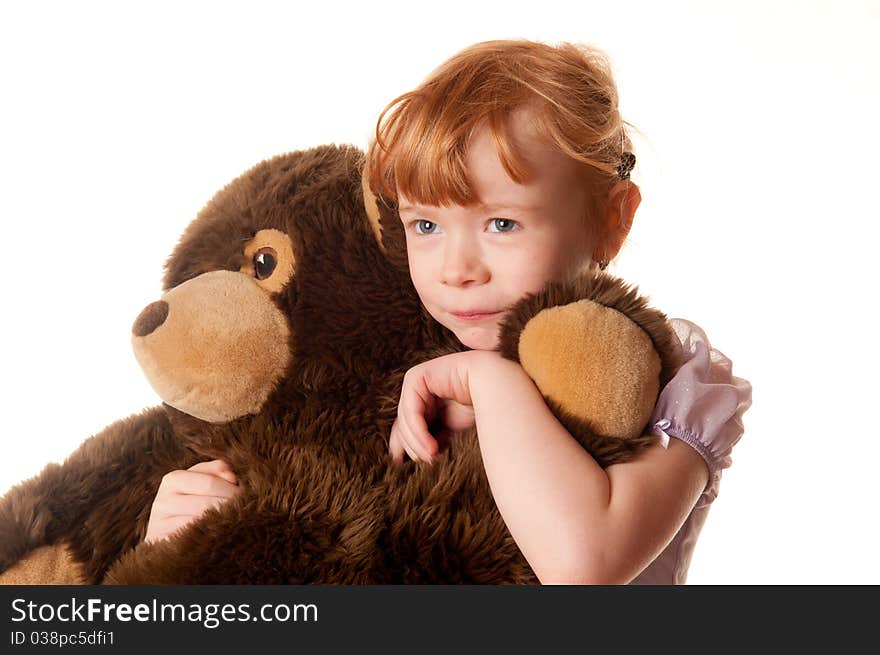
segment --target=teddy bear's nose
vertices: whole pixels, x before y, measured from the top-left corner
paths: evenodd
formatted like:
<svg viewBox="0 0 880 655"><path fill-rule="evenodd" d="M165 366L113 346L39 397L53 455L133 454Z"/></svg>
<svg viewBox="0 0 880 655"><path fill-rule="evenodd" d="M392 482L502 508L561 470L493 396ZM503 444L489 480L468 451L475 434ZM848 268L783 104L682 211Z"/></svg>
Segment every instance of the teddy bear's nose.
<svg viewBox="0 0 880 655"><path fill-rule="evenodd" d="M161 300L152 303L145 307L134 323L132 330L134 336L141 337L147 336L164 323L168 315L169 307L167 302Z"/></svg>

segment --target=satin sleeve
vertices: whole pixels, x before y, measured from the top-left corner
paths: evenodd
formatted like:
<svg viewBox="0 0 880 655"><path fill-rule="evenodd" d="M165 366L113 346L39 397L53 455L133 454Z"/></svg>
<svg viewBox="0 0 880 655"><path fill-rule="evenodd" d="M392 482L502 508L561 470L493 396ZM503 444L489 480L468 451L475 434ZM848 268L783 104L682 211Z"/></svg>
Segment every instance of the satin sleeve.
<svg viewBox="0 0 880 655"><path fill-rule="evenodd" d="M709 479L697 507L709 505L717 496L722 470L731 466L733 449L744 433L743 416L752 403L752 386L747 380L733 375L731 360L720 351L712 347L704 331L692 322L682 319L669 319L681 345L679 369L661 392L649 425L654 434L664 439L676 438L690 445L702 456L709 470Z"/></svg>

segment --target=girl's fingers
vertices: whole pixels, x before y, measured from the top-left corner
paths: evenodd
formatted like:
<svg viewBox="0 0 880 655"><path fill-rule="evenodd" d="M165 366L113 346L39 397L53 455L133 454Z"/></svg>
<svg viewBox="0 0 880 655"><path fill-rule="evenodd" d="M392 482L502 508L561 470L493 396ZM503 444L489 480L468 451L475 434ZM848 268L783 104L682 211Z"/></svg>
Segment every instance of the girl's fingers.
<svg viewBox="0 0 880 655"><path fill-rule="evenodd" d="M392 456L392 460L396 463L402 463L404 452L408 455L412 461L418 461L418 457L413 449L405 440L402 435L399 420L396 420L392 430L390 441L390 448Z"/></svg>
<svg viewBox="0 0 880 655"><path fill-rule="evenodd" d="M402 464L404 451L403 447L399 445L399 443L392 441L390 445L389 451L393 462L396 464Z"/></svg>
<svg viewBox="0 0 880 655"><path fill-rule="evenodd" d="M233 471L229 470L230 471L224 471L218 474L221 478L234 485L237 485L237 477Z"/></svg>
<svg viewBox="0 0 880 655"><path fill-rule="evenodd" d="M425 417L429 409L418 393L412 391L404 395L399 406L399 416L404 439L413 450L417 452L421 460L430 462L438 447L436 440L430 434Z"/></svg>
<svg viewBox="0 0 880 655"><path fill-rule="evenodd" d="M475 425L475 414L472 406L462 404L452 400L448 400L442 406L440 411L441 421L446 428L453 432L459 432L471 428Z"/></svg>
<svg viewBox="0 0 880 655"><path fill-rule="evenodd" d="M172 493L222 497L229 498L233 497L240 489L237 485L213 474L189 470L175 470L165 475L160 486L159 493Z"/></svg>
<svg viewBox="0 0 880 655"><path fill-rule="evenodd" d="M403 423L399 415L392 427L389 442L389 450L392 457L392 461L398 464L402 463L404 452L408 455L412 461L418 461L422 459L417 450L413 448L412 440L407 437L402 427Z"/></svg>
<svg viewBox="0 0 880 655"><path fill-rule="evenodd" d="M203 462L200 462L186 470L216 475L224 479L233 484L237 482L235 473L234 473L228 463L220 459Z"/></svg>
<svg viewBox="0 0 880 655"><path fill-rule="evenodd" d="M418 428L414 429L411 422L424 424L424 422L419 415L414 416L403 414L400 429L402 439L412 459L419 461L424 461L428 462L432 461L433 455L436 450L436 443L430 435L428 436L429 442L416 434ZM424 430L427 433L426 423Z"/></svg>
<svg viewBox="0 0 880 655"><path fill-rule="evenodd" d="M413 461L418 461L423 458L420 447L418 445L416 440L412 438L408 424L408 417L401 407L398 417L398 432L400 440L407 453Z"/></svg>
<svg viewBox="0 0 880 655"><path fill-rule="evenodd" d="M145 543L152 543L167 538L177 531L185 527L195 520L198 517L186 516L174 516L161 521L155 526L151 523L145 538Z"/></svg>
<svg viewBox="0 0 880 655"><path fill-rule="evenodd" d="M219 507L241 491L237 485L235 475L227 463L220 460L214 460L205 462L200 462L186 470L171 471L163 477L151 508L145 541L152 542L166 537L178 529L193 521L210 509Z"/></svg>
<svg viewBox="0 0 880 655"><path fill-rule="evenodd" d="M160 520L176 516L196 517L200 516L209 509L220 506L229 500L229 498L212 496L196 495L174 494L159 504L158 513Z"/></svg>
<svg viewBox="0 0 880 655"><path fill-rule="evenodd" d="M403 450L409 457L411 461L419 461L419 457L409 444L401 440L401 446ZM402 463L402 455L400 460Z"/></svg>
<svg viewBox="0 0 880 655"><path fill-rule="evenodd" d="M389 441L389 450L393 462L398 463L402 463L403 457L405 450L400 438L397 426L397 419L392 427L391 434Z"/></svg>

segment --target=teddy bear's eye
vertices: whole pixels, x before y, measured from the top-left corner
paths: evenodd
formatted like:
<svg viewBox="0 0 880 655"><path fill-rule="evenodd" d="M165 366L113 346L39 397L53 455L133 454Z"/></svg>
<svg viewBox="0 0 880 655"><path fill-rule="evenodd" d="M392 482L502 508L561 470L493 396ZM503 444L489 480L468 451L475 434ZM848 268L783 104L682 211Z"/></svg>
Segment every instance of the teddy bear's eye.
<svg viewBox="0 0 880 655"><path fill-rule="evenodd" d="M266 279L271 276L276 267L278 259L276 251L270 247L262 247L254 254L253 261L255 274L257 279L262 280Z"/></svg>

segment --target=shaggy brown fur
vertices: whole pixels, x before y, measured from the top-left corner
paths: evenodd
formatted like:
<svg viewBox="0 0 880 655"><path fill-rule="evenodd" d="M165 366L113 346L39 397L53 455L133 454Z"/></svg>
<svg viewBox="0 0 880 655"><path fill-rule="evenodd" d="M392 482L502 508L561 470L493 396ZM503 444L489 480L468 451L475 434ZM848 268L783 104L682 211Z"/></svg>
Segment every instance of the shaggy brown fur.
<svg viewBox="0 0 880 655"><path fill-rule="evenodd" d="M243 276L242 293L260 293L287 321L288 330L266 333L284 336L288 361L279 380L271 369L272 388L257 412L232 409L230 421L206 422L167 404L119 422L87 441L60 466L53 464L0 499L0 572L9 569L42 546L54 544L69 553L74 573L90 583L529 583L538 582L509 534L491 496L474 432L453 435L437 463L392 465L386 447L405 370L424 360L463 349L454 336L424 313L408 277L402 233L392 207L380 202L381 232L367 219L360 177L362 153L354 148L327 146L274 158L258 165L221 190L189 227L167 263L165 309L135 323L135 339L160 334L187 300L173 290L219 271ZM620 391L615 370L601 371L596 340L620 339L623 349L634 323L647 334L661 357L664 377L670 373L673 338L663 318L617 280L604 275L552 287L521 302L501 330L505 355L518 359L518 334L545 308L587 299L615 308L621 330L607 330L588 343L534 344L588 363L608 406L644 426L643 410L612 405ZM142 544L153 497L164 474L210 458L224 458L236 472L243 492L165 542ZM604 465L631 457L652 438L593 434L594 417L572 414L563 401L551 403L565 424ZM273 249L290 237L293 261L276 269L285 280L254 279L256 264L246 259L263 247L255 241L262 232L273 234ZM641 356L624 363L628 377L657 376ZM265 335L247 347L272 351L280 346ZM195 330L173 332L179 348ZM208 355L204 361L206 384L214 384ZM230 310L238 301L237 291L229 291ZM43 581L54 581L48 567Z"/></svg>

